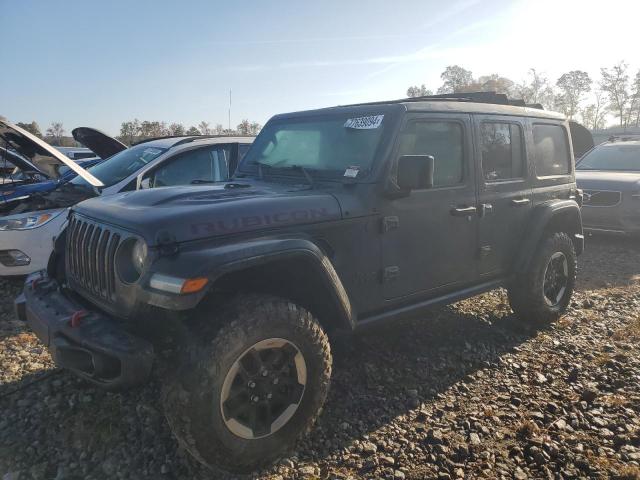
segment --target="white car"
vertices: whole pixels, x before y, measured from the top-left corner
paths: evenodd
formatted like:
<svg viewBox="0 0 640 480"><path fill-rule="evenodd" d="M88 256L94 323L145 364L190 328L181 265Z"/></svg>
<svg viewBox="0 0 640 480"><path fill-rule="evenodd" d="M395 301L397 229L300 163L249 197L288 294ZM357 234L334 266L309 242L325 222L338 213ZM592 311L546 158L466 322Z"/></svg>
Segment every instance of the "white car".
<svg viewBox="0 0 640 480"><path fill-rule="evenodd" d="M15 125L0 120L0 140L5 146L26 157L33 163L51 175L65 165L79 174L74 179L45 194L35 195L22 202L7 215L0 218L0 276L22 276L47 268L55 239L65 228L69 207L83 200L100 195L108 195L130 190L179 185L211 183L227 180L234 172L239 159L245 154L255 137L203 136L186 136L157 138L141 142L114 154L101 163L85 170L59 151ZM76 129L73 136L103 158L100 146L110 145L113 149L115 140L93 129Z"/></svg>

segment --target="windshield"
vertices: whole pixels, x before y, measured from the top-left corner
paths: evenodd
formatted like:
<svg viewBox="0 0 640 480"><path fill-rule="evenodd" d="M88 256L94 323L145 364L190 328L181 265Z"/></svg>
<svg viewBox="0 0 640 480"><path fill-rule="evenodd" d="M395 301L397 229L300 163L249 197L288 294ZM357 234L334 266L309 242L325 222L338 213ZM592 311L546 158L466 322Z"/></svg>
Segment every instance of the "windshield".
<svg viewBox="0 0 640 480"><path fill-rule="evenodd" d="M597 147L583 157L576 167L577 170L601 170L624 171L640 171L640 145L636 144L630 145L621 145L609 145Z"/></svg>
<svg viewBox="0 0 640 480"><path fill-rule="evenodd" d="M166 151L167 149L142 144L142 145L133 146L114 155L107 160L87 170L98 179L107 187L112 186L136 172ZM77 185L86 186L90 185L80 176L77 176L70 183Z"/></svg>
<svg viewBox="0 0 640 480"><path fill-rule="evenodd" d="M384 125L384 115L359 116L355 115L342 115L338 117L307 119L290 119L274 122L266 126L257 137L252 147L241 162L240 171L246 173L259 171L267 175L273 169L296 171L302 167L307 171L329 177L352 177L362 176L371 168L375 153L381 138Z"/></svg>

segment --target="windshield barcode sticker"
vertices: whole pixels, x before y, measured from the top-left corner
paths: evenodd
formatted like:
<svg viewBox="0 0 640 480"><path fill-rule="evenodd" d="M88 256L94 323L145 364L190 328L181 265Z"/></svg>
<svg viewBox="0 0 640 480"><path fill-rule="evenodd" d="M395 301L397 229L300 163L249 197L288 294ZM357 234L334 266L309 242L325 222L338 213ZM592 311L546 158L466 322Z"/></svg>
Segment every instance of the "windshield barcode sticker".
<svg viewBox="0 0 640 480"><path fill-rule="evenodd" d="M359 166L350 166L345 170L344 175L344 177L353 178L357 177L357 176L359 172Z"/></svg>
<svg viewBox="0 0 640 480"><path fill-rule="evenodd" d="M358 129L376 129L381 125L384 115L372 115L374 116L369 116L353 118L347 119L344 125L345 128Z"/></svg>

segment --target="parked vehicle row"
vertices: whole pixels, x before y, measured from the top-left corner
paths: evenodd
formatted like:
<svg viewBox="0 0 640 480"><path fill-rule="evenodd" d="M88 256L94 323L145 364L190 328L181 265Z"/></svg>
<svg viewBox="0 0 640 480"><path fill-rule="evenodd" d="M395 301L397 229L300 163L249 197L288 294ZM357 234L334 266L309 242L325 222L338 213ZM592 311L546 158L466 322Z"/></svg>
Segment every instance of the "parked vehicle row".
<svg viewBox="0 0 640 480"><path fill-rule="evenodd" d="M446 304L499 287L506 287L512 309L524 322L545 323L557 319L567 308L575 285L577 258L585 248L570 125L562 115L514 102L501 95L483 93L437 96L345 106L273 116L261 131L231 177L225 181L246 140L185 138L158 139L136 145L81 173L59 192L85 195L41 208L31 217L59 212L36 229L61 218L49 235L56 238L47 270L31 274L15 307L52 354L55 363L104 388L130 388L147 381L154 363L163 362L164 406L172 431L186 450L211 467L240 472L252 470L286 453L308 431L322 408L329 389L332 366L330 337L358 332L374 324L425 315L432 306ZM176 327L174 355L157 357L152 334L161 317Z"/></svg>
<svg viewBox="0 0 640 480"><path fill-rule="evenodd" d="M86 164L73 161L59 151L19 127L0 121L0 139L15 160L27 163L31 172L36 172L49 182L29 183L33 188L16 202L7 202L4 212L6 216L0 217L0 276L24 275L46 268L53 248L53 242L65 229L69 207L85 199L140 189L174 185L187 185L213 183L227 179L234 171L239 158L247 149L254 137L213 137L192 136L161 138L143 142L128 148L116 140L94 129L83 128L72 131L75 139L88 146L105 160L90 161L88 170L82 167Z"/></svg>
<svg viewBox="0 0 640 480"><path fill-rule="evenodd" d="M621 234L640 235L640 137L614 138L595 147L584 155L577 164L576 178L579 186L584 192L584 199L582 211L584 226L591 231Z"/></svg>

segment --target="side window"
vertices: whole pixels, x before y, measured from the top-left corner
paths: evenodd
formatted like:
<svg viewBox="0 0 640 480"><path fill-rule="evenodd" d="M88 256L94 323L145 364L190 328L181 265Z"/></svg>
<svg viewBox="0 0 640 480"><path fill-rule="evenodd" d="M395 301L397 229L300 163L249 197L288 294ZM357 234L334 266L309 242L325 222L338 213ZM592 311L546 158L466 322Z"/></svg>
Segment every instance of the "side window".
<svg viewBox="0 0 640 480"><path fill-rule="evenodd" d="M485 181L489 182L512 179L523 178L524 174L523 135L520 125L501 122L482 122L480 129L481 139L480 139L482 158L482 170Z"/></svg>
<svg viewBox="0 0 640 480"><path fill-rule="evenodd" d="M536 173L538 177L554 175L561 175L570 173L570 156L568 142L565 128L559 125L541 124L533 124L533 131L534 149L535 155Z"/></svg>
<svg viewBox="0 0 640 480"><path fill-rule="evenodd" d="M218 146L213 148L200 148L183 153L169 160L151 173L149 187L155 187L196 184L223 181L229 178L229 170L230 146Z"/></svg>
<svg viewBox="0 0 640 480"><path fill-rule="evenodd" d="M399 155L431 155L435 158L434 167L434 187L454 186L461 183L463 179L464 164L463 131L462 125L456 122L436 121L416 121L408 124L405 130L400 134L400 150Z"/></svg>

